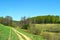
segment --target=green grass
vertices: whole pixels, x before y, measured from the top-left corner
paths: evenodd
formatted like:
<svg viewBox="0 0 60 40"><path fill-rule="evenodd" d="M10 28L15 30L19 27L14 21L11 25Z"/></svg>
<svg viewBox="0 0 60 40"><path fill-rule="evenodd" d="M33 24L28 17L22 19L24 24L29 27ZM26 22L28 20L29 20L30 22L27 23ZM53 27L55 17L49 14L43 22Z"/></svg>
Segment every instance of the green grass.
<svg viewBox="0 0 60 40"><path fill-rule="evenodd" d="M22 33L26 35L32 39L33 40L44 40L41 36L35 35L32 34L27 32L22 29L18 28L15 29Z"/></svg>
<svg viewBox="0 0 60 40"><path fill-rule="evenodd" d="M4 27L4 26L0 24L0 40L8 40L10 28L6 27Z"/></svg>
<svg viewBox="0 0 60 40"><path fill-rule="evenodd" d="M11 40L19 40L17 35L16 35L14 31L11 31Z"/></svg>
<svg viewBox="0 0 60 40"><path fill-rule="evenodd" d="M11 40L18 40L18 37L11 29L11 27L2 25L0 23L0 40L8 40L10 34L10 36ZM10 29L11 30L11 34L10 31Z"/></svg>

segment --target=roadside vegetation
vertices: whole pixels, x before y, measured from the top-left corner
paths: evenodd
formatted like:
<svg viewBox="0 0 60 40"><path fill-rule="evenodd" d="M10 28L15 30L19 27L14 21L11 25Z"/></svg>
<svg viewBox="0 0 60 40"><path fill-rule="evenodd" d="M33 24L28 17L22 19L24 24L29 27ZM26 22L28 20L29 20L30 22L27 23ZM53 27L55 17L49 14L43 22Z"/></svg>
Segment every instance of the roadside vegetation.
<svg viewBox="0 0 60 40"><path fill-rule="evenodd" d="M29 30L30 30L30 32L36 35L40 35L41 36L45 39L50 40L60 40L60 24L32 24Z"/></svg>

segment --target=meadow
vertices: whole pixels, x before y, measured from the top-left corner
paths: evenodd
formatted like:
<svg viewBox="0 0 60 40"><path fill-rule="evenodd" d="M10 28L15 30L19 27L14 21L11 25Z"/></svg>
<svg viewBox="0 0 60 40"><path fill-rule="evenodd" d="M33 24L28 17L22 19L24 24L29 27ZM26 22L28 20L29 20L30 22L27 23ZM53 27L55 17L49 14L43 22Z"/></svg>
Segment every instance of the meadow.
<svg viewBox="0 0 60 40"><path fill-rule="evenodd" d="M32 24L29 30L30 30L30 32L36 35L40 35L41 36L45 39L50 40L60 40L60 24Z"/></svg>

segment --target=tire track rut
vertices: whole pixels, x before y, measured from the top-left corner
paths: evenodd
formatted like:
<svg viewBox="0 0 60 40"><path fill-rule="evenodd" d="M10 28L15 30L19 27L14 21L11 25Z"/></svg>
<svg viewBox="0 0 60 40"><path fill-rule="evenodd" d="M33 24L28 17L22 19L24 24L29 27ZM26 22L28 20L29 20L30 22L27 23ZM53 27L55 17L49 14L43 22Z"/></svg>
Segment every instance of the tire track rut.
<svg viewBox="0 0 60 40"><path fill-rule="evenodd" d="M19 40L25 40L26 39L26 40L31 40L31 38L21 33L15 29L13 27L12 29L16 33L19 39ZM25 37L23 38L23 37ZM26 38L24 39L24 38Z"/></svg>

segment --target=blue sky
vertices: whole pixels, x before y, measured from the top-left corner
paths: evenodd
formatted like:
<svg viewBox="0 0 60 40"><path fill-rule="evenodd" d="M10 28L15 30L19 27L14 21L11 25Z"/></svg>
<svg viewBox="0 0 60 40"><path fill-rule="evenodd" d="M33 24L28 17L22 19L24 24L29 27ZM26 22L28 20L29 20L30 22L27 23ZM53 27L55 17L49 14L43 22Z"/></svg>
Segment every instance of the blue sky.
<svg viewBox="0 0 60 40"><path fill-rule="evenodd" d="M12 16L14 20L20 20L21 18L21 17L25 16L29 17L43 15L59 15L60 17L60 0L0 0L0 16L5 16L3 17L8 16Z"/></svg>

